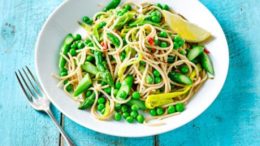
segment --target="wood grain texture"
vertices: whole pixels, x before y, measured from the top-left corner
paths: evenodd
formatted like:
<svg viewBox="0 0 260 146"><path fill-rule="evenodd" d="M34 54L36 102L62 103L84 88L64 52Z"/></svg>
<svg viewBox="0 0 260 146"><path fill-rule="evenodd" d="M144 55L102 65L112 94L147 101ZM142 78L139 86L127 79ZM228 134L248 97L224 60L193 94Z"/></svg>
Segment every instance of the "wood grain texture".
<svg viewBox="0 0 260 146"><path fill-rule="evenodd" d="M59 1L48 1L42 0L38 1L30 0L25 1L23 0L15 0L7 1L1 0L0 3L0 92L0 146L32 146L37 145L41 146L58 145L59 134L53 123L51 121L46 115L38 113L30 107L15 78L14 71L23 66L28 65L34 70L34 45L39 31L48 14L58 5ZM60 114L57 110L54 109L56 118L59 118Z"/></svg>
<svg viewBox="0 0 260 146"><path fill-rule="evenodd" d="M103 135L80 126L67 118L63 118L63 125L68 133L78 146L96 145L99 146L121 145L164 146L172 145L181 146L221 146L228 146L232 145L236 146L259 145L260 141L260 84L259 68L260 66L260 47L258 44L260 41L260 14L258 10L260 6L259 0L249 0L245 1L241 0L232 1L228 0L201 0L213 13L217 18L222 26L227 37L230 49L230 67L228 77L224 87L217 99L208 110L196 119L188 124L176 130L154 137L139 138L135 139L115 137L111 136ZM0 0L0 105L0 146L18 146L20 145L59 146L59 133L47 116L38 113L31 108L27 102L17 83L13 72L24 65L29 65L33 70L34 54L34 45L39 31L44 21L50 13L62 0L10 0L8 1ZM54 109L56 117L60 119L60 113Z"/></svg>
<svg viewBox="0 0 260 146"><path fill-rule="evenodd" d="M258 43L260 40L260 30L259 26L260 20L260 15L259 10L260 4L258 0L250 0L246 1L240 0L233 1L227 0L215 0L214 2L207 0L201 0L213 13L217 18L222 26L227 37L230 53L230 64L229 73L224 88L212 106L196 119L188 124L176 130L159 136L159 142L161 146L168 146L169 144L179 146L184 146L188 145L197 146L245 146L249 145L251 146L260 144L260 110L259 106L260 102L260 85L259 87L260 79L259 75L260 59L260 47Z"/></svg>

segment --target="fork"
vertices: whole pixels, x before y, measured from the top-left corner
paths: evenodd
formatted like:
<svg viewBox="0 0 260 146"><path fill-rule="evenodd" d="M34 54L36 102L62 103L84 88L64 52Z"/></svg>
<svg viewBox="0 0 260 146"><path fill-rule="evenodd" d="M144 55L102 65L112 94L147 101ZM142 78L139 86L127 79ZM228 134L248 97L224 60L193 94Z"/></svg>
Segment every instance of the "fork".
<svg viewBox="0 0 260 146"><path fill-rule="evenodd" d="M43 89L42 88L30 70L26 65L26 69L22 68L22 71L18 70L19 71L15 72L16 77L20 85L30 104L35 110L47 113L54 123L59 130L61 134L69 146L74 146L73 142L72 141L66 134L63 129L62 129L53 115L52 111L50 109L50 102L47 98L47 97L44 93Z"/></svg>

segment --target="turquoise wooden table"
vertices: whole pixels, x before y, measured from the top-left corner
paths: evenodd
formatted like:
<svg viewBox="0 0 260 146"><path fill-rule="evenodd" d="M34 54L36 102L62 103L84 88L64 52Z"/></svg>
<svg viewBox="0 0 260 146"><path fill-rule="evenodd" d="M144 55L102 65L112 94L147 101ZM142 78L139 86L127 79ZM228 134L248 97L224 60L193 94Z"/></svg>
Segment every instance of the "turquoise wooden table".
<svg viewBox="0 0 260 146"><path fill-rule="evenodd" d="M165 146L172 145L181 146L185 145L192 146L228 146L232 145L237 146L260 145L260 57L260 14L259 10L260 6L259 0L214 0L201 0L204 5L209 8L219 21L225 32L230 49L230 64L229 73L224 88L214 103L200 116L193 121L178 129L164 134L151 137L139 138L134 139L130 138L123 138L104 135L87 129L82 127L65 117L53 107L56 117L65 130L75 142L78 146L97 145L120 145ZM0 146L53 146L64 145L63 141L54 125L48 117L33 110L28 104L17 83L14 75L14 71L23 66L28 64L32 69L34 66L34 46L39 30L49 14L63 1L61 0L0 0Z"/></svg>

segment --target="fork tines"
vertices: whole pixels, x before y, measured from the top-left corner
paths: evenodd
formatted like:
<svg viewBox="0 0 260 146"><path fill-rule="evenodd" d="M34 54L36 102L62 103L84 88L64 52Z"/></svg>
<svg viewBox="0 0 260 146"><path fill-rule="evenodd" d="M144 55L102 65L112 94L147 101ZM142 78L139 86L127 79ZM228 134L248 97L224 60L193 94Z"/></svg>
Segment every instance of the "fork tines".
<svg viewBox="0 0 260 146"><path fill-rule="evenodd" d="M34 97L35 98L38 98L36 97L42 96L41 87L40 85L28 67L26 66L27 67L20 69L23 71L17 70L19 71L15 72L16 77L24 93L28 99L28 100L32 101Z"/></svg>

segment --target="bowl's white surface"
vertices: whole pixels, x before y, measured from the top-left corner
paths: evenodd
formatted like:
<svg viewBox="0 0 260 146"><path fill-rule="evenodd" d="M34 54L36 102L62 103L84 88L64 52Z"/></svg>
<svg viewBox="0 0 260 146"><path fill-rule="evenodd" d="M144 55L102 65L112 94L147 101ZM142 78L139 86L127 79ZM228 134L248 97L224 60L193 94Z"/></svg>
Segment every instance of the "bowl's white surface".
<svg viewBox="0 0 260 146"><path fill-rule="evenodd" d="M111 135L127 137L138 137L154 135L169 131L184 125L198 116L209 107L216 98L222 87L226 78L229 62L229 56L227 43L223 32L219 24L215 18L206 7L203 6L199 1L195 0L150 0L151 2L158 3L158 2L167 4L190 21L204 28L213 34L215 38L213 41L206 45L208 49L211 53L211 57L213 61L216 75L214 80L208 80L187 106L184 112L177 116L162 120L167 124L156 127L151 127L140 124L128 124L123 122L105 121L99 121L95 119L86 111L82 111L77 109L78 104L68 97L61 89L56 86L58 81L51 76L52 73L57 73L59 46L65 35L71 32L74 33L80 33L84 35L84 30L81 29L77 23L83 15L91 16L102 9L99 5L102 3L107 3L107 0L95 0L97 1L79 0L75 1L69 0L60 5L49 17L43 27L38 37L35 56L36 66L37 73L41 84L52 102L61 112L74 121L83 126L99 132ZM133 0L137 2L139 0Z"/></svg>

